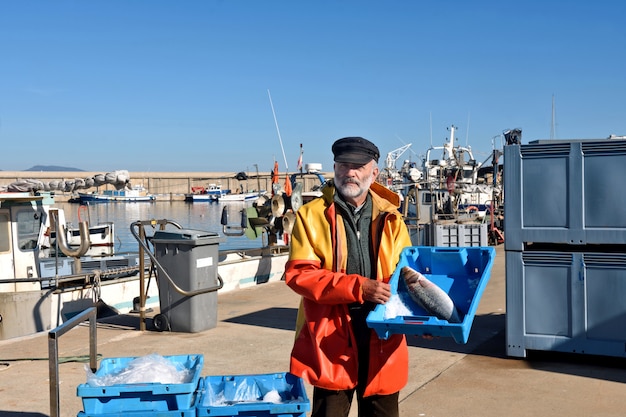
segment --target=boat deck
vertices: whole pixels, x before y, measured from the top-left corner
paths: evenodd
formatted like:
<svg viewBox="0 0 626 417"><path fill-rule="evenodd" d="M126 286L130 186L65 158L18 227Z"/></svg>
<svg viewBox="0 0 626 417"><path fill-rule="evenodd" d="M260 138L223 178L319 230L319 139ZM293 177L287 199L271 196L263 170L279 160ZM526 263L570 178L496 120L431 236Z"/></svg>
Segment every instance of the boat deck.
<svg viewBox="0 0 626 417"><path fill-rule="evenodd" d="M597 416L623 416L626 408L626 361L622 359L560 354L553 352L533 352L525 359L505 357L505 283L504 248L499 245L490 281L482 297L468 343L463 345L454 343L451 339L426 339L410 336L410 370L409 383L401 392L400 415L404 417L457 415L489 417L538 415ZM220 375L286 372L293 339L293 331L299 299L283 282L273 282L218 295L218 321L216 327L199 333L160 333L153 331L139 331L138 315L129 314L98 320L98 353L104 357L140 356L155 353L162 355L204 353L205 361L202 375ZM47 333L34 336L0 342L0 415L16 417L50 416ZM75 417L82 409L81 399L76 396L76 386L85 381L85 363L71 361L88 355L88 327L85 323L59 339L59 356L68 360L59 366L60 379L61 417ZM357 416L354 406L350 416ZM306 387L311 399L311 386Z"/></svg>

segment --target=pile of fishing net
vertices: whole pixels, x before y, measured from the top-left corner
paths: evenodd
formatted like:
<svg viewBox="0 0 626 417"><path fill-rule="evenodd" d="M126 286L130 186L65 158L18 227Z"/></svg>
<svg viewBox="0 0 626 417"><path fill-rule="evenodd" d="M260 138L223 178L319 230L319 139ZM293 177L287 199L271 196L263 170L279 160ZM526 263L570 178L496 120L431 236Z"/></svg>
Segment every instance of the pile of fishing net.
<svg viewBox="0 0 626 417"><path fill-rule="evenodd" d="M91 177L70 179L53 180L46 182L35 179L20 179L6 186L0 186L0 192L25 192L48 191L53 191L72 192L76 190L98 187L107 184L113 185L118 191L130 185L130 176L128 170L117 170L104 174L97 174Z"/></svg>

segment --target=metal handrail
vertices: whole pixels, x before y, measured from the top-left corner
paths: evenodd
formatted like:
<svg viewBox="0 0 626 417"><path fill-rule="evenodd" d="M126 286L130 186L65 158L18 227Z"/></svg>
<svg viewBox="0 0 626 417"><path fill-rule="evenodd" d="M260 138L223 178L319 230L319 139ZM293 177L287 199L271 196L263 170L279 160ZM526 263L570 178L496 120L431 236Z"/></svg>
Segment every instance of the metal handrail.
<svg viewBox="0 0 626 417"><path fill-rule="evenodd" d="M60 417L59 374L58 339L70 330L87 319L89 320L89 347L90 367L93 373L97 371L97 349L96 326L96 319L97 311L96 307L90 307L54 329L48 333L49 369L50 399L50 417Z"/></svg>

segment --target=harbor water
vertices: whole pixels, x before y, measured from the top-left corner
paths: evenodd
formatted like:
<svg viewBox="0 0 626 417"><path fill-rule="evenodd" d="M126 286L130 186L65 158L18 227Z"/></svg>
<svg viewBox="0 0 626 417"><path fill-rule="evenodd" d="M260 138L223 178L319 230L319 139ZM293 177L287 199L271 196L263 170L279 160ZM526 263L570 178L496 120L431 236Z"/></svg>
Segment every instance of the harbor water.
<svg viewBox="0 0 626 417"><path fill-rule="evenodd" d="M86 210L76 203L62 202L54 203L59 207L64 209L67 222L78 225L79 221L88 221L90 225L95 225L100 223L113 222L115 226L115 252L138 252L139 244L131 232L131 224L136 221L159 220L167 220L177 223L184 229L190 229L217 233L225 239L220 244L220 250L227 249L236 249L255 248L263 246L263 238L250 239L245 236L225 236L222 230L221 219L223 207L227 208L229 215L229 223L234 226L239 226L241 222L241 210L253 204L248 202L200 202L192 203L181 201L159 201L151 203L146 202L134 203L99 203L88 205ZM153 232L147 231L149 236Z"/></svg>

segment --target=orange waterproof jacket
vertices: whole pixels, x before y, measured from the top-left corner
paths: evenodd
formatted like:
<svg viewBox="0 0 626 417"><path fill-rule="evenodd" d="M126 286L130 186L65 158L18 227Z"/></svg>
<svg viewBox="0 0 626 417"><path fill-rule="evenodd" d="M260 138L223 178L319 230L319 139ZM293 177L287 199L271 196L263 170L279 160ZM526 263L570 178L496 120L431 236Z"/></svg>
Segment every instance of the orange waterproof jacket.
<svg viewBox="0 0 626 417"><path fill-rule="evenodd" d="M293 374L301 376L312 385L332 390L352 389L357 385L358 372L356 340L350 324L351 318L348 311L348 304L355 302L364 303L361 284L367 278L356 274L346 274L347 248L345 229L333 203L334 187L329 186L324 189L323 196L301 207L298 211L290 242L290 257L285 269L285 279L288 286L302 296L294 345L291 356L290 370ZM407 228L398 210L399 198L397 194L375 182L370 188L373 206L371 235L377 258L377 279L388 282L399 260L401 251L411 243ZM370 356L368 380L364 395L389 394L399 391L408 381L408 351L405 335L392 335L386 340L380 339L372 330L370 342Z"/></svg>

